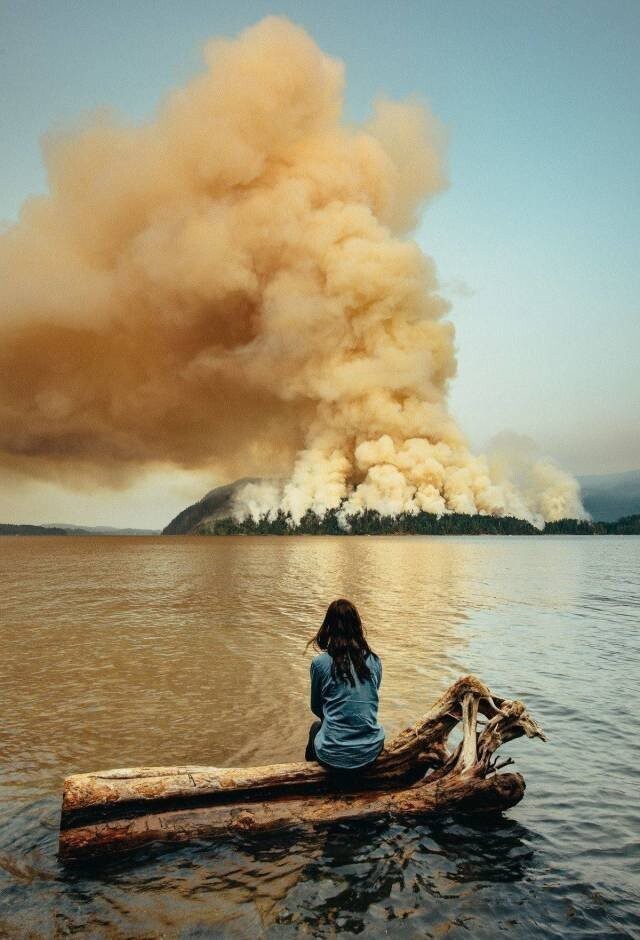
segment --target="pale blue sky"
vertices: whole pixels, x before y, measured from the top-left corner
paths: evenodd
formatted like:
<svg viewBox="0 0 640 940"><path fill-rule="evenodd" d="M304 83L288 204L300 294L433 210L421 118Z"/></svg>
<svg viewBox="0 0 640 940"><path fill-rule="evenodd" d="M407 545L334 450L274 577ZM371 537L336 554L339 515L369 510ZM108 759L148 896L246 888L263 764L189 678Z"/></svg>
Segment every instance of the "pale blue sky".
<svg viewBox="0 0 640 940"><path fill-rule="evenodd" d="M299 2L120 0L4 0L0 7L0 137L1 143L0 218L12 220L26 195L46 188L37 140L47 128L71 122L81 113L107 104L138 120L149 116L164 93L200 69L200 47L210 35L233 35L266 14L284 14L306 28L324 50L343 59L347 67L346 117L365 118L376 95L425 97L450 131L450 189L428 209L416 237L437 263L458 332L459 372L451 397L452 409L478 449L503 428L528 434L565 466L578 473L640 468L640 234L640 2L628 0L454 2L357 0Z"/></svg>

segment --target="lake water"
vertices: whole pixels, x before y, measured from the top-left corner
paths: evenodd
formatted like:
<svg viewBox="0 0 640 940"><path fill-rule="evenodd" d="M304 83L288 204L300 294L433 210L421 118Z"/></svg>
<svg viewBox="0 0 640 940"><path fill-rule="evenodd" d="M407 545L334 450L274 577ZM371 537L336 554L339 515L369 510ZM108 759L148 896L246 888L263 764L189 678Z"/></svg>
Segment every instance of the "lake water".
<svg viewBox="0 0 640 940"><path fill-rule="evenodd" d="M639 667L640 537L453 538L46 538L0 538L0 935L11 937L263 937L324 936L489 938L640 937ZM523 802L498 820L472 822L449 818L409 825L397 820L175 849L71 872L58 865L56 851L61 782L68 773L145 764L254 764L300 759L308 730L308 656L303 650L330 600L342 594L357 602L384 667L381 715L389 736L417 716L458 676L473 671L502 696L522 698L549 735L549 742L519 740L506 747L529 786Z"/></svg>

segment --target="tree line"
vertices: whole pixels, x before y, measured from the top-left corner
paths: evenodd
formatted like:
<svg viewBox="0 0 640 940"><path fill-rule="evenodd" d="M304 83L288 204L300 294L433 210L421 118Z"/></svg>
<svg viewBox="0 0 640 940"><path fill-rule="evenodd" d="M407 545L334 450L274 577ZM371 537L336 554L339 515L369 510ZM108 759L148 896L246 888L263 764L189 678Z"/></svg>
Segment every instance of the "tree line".
<svg viewBox="0 0 640 940"><path fill-rule="evenodd" d="M614 522L595 522L573 519L564 519L546 524L541 530L526 521L510 516L470 515L458 513L438 515L426 512L402 513L395 516L381 514L375 510L366 510L359 514L342 514L339 509L332 509L321 515L309 510L296 525L289 515L281 511L274 515L238 520L228 517L203 523L197 530L198 534L214 535L356 535L402 534L413 535L579 535L640 534L640 514L624 517Z"/></svg>

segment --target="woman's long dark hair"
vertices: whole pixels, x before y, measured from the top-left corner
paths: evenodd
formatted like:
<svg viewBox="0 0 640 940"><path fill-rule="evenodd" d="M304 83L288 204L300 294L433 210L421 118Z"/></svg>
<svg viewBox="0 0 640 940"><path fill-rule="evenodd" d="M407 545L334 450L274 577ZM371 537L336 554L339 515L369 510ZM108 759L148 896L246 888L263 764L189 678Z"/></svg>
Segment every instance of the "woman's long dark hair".
<svg viewBox="0 0 640 940"><path fill-rule="evenodd" d="M332 677L346 681L355 686L351 665L361 682L371 677L371 672L365 661L368 654L373 653L367 642L360 616L355 606L348 600L342 598L333 601L328 608L321 626L316 635L307 645L312 645L317 649L328 652L332 659Z"/></svg>

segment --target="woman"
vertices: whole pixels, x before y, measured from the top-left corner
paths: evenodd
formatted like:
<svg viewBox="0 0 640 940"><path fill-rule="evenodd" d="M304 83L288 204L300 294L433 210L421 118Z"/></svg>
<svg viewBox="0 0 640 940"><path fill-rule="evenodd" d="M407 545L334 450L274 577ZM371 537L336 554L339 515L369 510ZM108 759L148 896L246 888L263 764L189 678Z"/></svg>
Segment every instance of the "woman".
<svg viewBox="0 0 640 940"><path fill-rule="evenodd" d="M384 730L377 720L378 695L382 674L381 661L367 643L358 611L352 603L344 599L337 599L330 604L318 633L309 643L322 652L311 662L311 711L320 719L311 725L305 757L308 761L315 760L328 768L348 774L368 767L376 760L384 745Z"/></svg>

